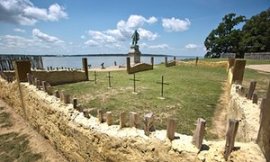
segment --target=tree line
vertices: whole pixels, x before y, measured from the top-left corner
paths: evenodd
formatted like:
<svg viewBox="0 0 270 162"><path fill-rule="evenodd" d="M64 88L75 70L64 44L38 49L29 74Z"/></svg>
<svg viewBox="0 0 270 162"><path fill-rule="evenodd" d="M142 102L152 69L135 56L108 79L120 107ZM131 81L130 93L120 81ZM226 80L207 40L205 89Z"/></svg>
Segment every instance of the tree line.
<svg viewBox="0 0 270 162"><path fill-rule="evenodd" d="M244 53L253 52L270 52L270 8L265 11L263 11L257 15L253 16L249 19L244 16L240 15L238 16L234 13L230 13L226 15L222 18L222 22L220 23L216 29L212 30L205 40L204 42L207 52L204 57L211 58L218 58L224 53L235 53L236 57L240 58L244 57Z"/></svg>

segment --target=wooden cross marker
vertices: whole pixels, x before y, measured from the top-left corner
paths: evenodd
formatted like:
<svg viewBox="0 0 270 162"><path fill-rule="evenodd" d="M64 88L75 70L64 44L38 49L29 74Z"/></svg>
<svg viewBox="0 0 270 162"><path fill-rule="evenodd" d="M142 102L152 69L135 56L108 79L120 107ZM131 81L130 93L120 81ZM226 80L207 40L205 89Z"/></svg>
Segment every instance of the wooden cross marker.
<svg viewBox="0 0 270 162"><path fill-rule="evenodd" d="M111 88L111 79L112 77L109 71L108 73L108 77L107 75L108 79L109 83L108 81L109 84L109 88Z"/></svg>
<svg viewBox="0 0 270 162"><path fill-rule="evenodd" d="M161 97L159 98L164 99L165 99L164 96L164 85L170 85L168 83L164 83L164 77L162 74L162 78L161 82L157 82L157 84L161 84Z"/></svg>
<svg viewBox="0 0 270 162"><path fill-rule="evenodd" d="M140 81L141 80L136 80L136 76L134 72L133 77L133 79L129 79L133 81L133 85L134 89L133 93L136 94L136 81Z"/></svg>

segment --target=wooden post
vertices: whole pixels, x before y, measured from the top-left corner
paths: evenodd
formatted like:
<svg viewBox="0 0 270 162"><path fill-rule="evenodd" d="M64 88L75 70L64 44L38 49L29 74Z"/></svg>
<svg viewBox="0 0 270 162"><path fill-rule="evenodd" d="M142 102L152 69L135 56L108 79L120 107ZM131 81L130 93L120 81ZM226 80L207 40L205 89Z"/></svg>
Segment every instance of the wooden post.
<svg viewBox="0 0 270 162"><path fill-rule="evenodd" d="M270 113L270 98L265 98L267 99L263 99L261 103L260 121L260 125L256 142L259 146L265 157L268 162L270 161L270 156L269 151L270 153L270 117L269 119ZM270 90L270 89L268 89L268 94Z"/></svg>
<svg viewBox="0 0 270 162"><path fill-rule="evenodd" d="M85 77L87 81L89 79L88 76L89 78L88 73L88 67L87 58L82 58L83 69L85 73Z"/></svg>
<svg viewBox="0 0 270 162"><path fill-rule="evenodd" d="M145 135L148 135L146 136L150 135L150 132L155 130L154 125L154 114L151 112L144 115L144 129Z"/></svg>
<svg viewBox="0 0 270 162"><path fill-rule="evenodd" d="M235 83L236 82L240 84L242 84L244 74L245 70L246 60L235 60L234 66L233 68L233 72L232 79L231 83Z"/></svg>
<svg viewBox="0 0 270 162"><path fill-rule="evenodd" d="M168 120L167 127L167 135L168 139L172 141L172 139L173 141L175 137L176 125L176 121L173 119L169 118Z"/></svg>
<svg viewBox="0 0 270 162"><path fill-rule="evenodd" d="M60 100L63 101L64 101L64 95L65 91L63 90L62 89L59 95L60 95Z"/></svg>
<svg viewBox="0 0 270 162"><path fill-rule="evenodd" d="M95 85L97 82L97 73L98 72L94 71L94 77Z"/></svg>
<svg viewBox="0 0 270 162"><path fill-rule="evenodd" d="M256 81L251 81L250 84L247 96L247 99L252 99L252 97L256 87Z"/></svg>
<svg viewBox="0 0 270 162"><path fill-rule="evenodd" d="M130 112L130 127L134 127L137 128L139 127L139 115L135 112Z"/></svg>
<svg viewBox="0 0 270 162"><path fill-rule="evenodd" d="M154 57L151 57L151 61L152 69L154 68Z"/></svg>
<svg viewBox="0 0 270 162"><path fill-rule="evenodd" d="M269 84L267 92L266 98L270 100L270 81Z"/></svg>
<svg viewBox="0 0 270 162"><path fill-rule="evenodd" d="M228 58L228 60L227 71L234 66L235 60L235 58Z"/></svg>
<svg viewBox="0 0 270 162"><path fill-rule="evenodd" d="M64 102L65 104L69 104L70 102L70 95L68 94L64 94Z"/></svg>
<svg viewBox="0 0 270 162"><path fill-rule="evenodd" d="M42 81L42 87L45 92L47 92L47 85L46 81Z"/></svg>
<svg viewBox="0 0 270 162"><path fill-rule="evenodd" d="M123 128L127 126L127 113L126 112L122 112L120 115L120 128Z"/></svg>
<svg viewBox="0 0 270 162"><path fill-rule="evenodd" d="M88 118L89 120L90 116L90 111L87 109L83 109L83 113L84 117Z"/></svg>
<svg viewBox="0 0 270 162"><path fill-rule="evenodd" d="M131 71L130 73L131 66L130 63L130 57L127 57L126 60L127 71L130 75Z"/></svg>
<svg viewBox="0 0 270 162"><path fill-rule="evenodd" d="M98 109L97 112L97 117L100 123L101 123L105 122L104 117L104 111L100 109Z"/></svg>
<svg viewBox="0 0 270 162"><path fill-rule="evenodd" d="M252 101L252 103L257 104L258 102L258 98L257 94L253 94Z"/></svg>
<svg viewBox="0 0 270 162"><path fill-rule="evenodd" d="M108 126L112 125L112 112L110 111L108 112L106 112L106 121Z"/></svg>
<svg viewBox="0 0 270 162"><path fill-rule="evenodd" d="M165 57L165 65L167 68L168 60L167 56L165 56Z"/></svg>
<svg viewBox="0 0 270 162"><path fill-rule="evenodd" d="M73 103L72 101L73 105L73 108L75 109L79 108L77 106L78 102L77 104L77 98L73 98Z"/></svg>
<svg viewBox="0 0 270 162"><path fill-rule="evenodd" d="M60 95L58 90L55 90L54 93L55 97L60 98Z"/></svg>
<svg viewBox="0 0 270 162"><path fill-rule="evenodd" d="M39 80L37 80L37 89L40 90L41 90L41 81Z"/></svg>
<svg viewBox="0 0 270 162"><path fill-rule="evenodd" d="M197 66L199 58L197 57L196 56L195 65Z"/></svg>
<svg viewBox="0 0 270 162"><path fill-rule="evenodd" d="M198 118L197 123L196 129L193 136L192 142L199 150L201 149L204 136L206 121L204 119L200 118Z"/></svg>
<svg viewBox="0 0 270 162"><path fill-rule="evenodd" d="M33 84L32 81L32 77L30 73L27 73L27 78L28 82L30 85Z"/></svg>
<svg viewBox="0 0 270 162"><path fill-rule="evenodd" d="M239 123L240 122L234 119L229 119L228 124L228 128L226 134L226 141L224 155L225 160L227 161L230 154L234 148L234 144L237 131Z"/></svg>

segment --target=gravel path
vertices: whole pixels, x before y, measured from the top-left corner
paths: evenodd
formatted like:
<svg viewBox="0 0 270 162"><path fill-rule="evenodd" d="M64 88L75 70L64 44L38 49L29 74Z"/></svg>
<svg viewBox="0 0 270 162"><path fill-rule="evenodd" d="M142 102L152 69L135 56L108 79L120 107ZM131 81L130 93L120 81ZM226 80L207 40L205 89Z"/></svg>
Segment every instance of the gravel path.
<svg viewBox="0 0 270 162"><path fill-rule="evenodd" d="M249 65L245 67L251 69L252 69L265 72L269 72L270 74L270 64L263 64L261 65Z"/></svg>

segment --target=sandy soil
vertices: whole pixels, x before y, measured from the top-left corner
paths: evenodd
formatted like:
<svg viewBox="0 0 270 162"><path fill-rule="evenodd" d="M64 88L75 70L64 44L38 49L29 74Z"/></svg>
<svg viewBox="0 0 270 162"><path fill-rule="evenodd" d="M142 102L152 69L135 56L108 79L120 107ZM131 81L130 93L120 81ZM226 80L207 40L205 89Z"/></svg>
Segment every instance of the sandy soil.
<svg viewBox="0 0 270 162"><path fill-rule="evenodd" d="M110 66L112 67L106 67L105 69L97 68L92 68L88 70L90 71L105 72L114 71L122 71L126 70L126 67L114 66Z"/></svg>
<svg viewBox="0 0 270 162"><path fill-rule="evenodd" d="M252 69L265 72L270 72L270 64L264 64L262 65L247 65L246 68Z"/></svg>
<svg viewBox="0 0 270 162"><path fill-rule="evenodd" d="M13 125L12 127L4 128L0 128L0 134L3 134L13 132L19 133L20 135L24 135L23 134L28 136L29 144L33 153L38 153L42 155L42 157L39 161L62 162L68 161L66 159L51 146L48 140L45 139L39 134L34 130L31 127L24 119L13 111L12 108L7 105L4 101L0 100L0 107L4 107L3 111L4 111L10 114Z"/></svg>

